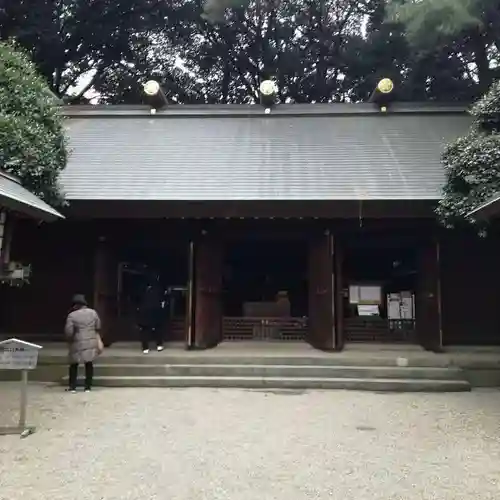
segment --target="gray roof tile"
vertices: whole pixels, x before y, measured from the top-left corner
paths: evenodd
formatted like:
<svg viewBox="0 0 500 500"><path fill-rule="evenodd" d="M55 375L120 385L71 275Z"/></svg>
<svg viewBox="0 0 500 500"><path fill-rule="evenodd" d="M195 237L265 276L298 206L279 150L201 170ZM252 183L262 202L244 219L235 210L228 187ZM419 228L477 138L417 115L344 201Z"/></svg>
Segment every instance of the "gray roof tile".
<svg viewBox="0 0 500 500"><path fill-rule="evenodd" d="M368 199L389 200L432 200L440 198L444 177L440 156L444 144L465 132L470 124L470 119L464 112L446 113L333 114L326 113L231 115L136 114L113 116L102 113L83 117L74 112L67 122L72 151L68 165L61 179L68 200L348 200Z"/></svg>
<svg viewBox="0 0 500 500"><path fill-rule="evenodd" d="M19 183L17 179L3 172L0 172L0 206L22 213L41 220L49 221L64 217L61 214L25 188Z"/></svg>

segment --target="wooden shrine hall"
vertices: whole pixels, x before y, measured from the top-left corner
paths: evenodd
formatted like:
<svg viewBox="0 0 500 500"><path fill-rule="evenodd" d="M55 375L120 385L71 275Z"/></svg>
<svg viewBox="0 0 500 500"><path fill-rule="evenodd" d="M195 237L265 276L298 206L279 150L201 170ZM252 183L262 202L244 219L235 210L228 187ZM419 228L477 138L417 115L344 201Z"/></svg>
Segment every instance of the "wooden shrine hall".
<svg viewBox="0 0 500 500"><path fill-rule="evenodd" d="M63 321L73 293L84 293L102 317L106 342L138 339L136 319L138 301L148 280L154 279L164 294L164 339L182 341L190 348L210 348L221 342L242 340L305 341L324 351L341 349L346 342L390 342L417 343L435 352L450 344L500 344L500 310L496 291L500 273L500 232L481 239L471 232L444 230L433 215L445 178L439 158L444 144L466 132L471 120L462 106L394 104L384 112L369 104L278 105L267 112L262 106L168 106L152 114L149 106L72 106L65 109L71 156L60 181L70 205L63 210L66 219L43 226L28 220L17 223L12 249L15 259L32 265L32 278L24 287L0 287L1 330L26 338L61 340Z"/></svg>

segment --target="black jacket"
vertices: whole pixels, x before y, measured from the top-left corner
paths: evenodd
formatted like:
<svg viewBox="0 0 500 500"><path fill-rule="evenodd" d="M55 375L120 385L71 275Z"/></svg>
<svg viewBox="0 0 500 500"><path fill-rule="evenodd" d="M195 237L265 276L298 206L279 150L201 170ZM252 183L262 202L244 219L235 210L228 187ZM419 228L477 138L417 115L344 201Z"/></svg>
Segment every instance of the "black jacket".
<svg viewBox="0 0 500 500"><path fill-rule="evenodd" d="M162 303L164 299L158 287L149 286L145 291L139 305L138 312L138 324L142 327L158 327L162 324L164 310L162 307Z"/></svg>

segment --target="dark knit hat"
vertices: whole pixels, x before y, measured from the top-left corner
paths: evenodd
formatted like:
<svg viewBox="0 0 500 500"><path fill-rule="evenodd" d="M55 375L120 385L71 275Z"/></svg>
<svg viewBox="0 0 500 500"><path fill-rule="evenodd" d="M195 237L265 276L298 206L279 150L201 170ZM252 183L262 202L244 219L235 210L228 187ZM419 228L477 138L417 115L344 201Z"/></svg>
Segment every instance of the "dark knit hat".
<svg viewBox="0 0 500 500"><path fill-rule="evenodd" d="M87 306L87 302L85 296L82 294L75 294L72 299L72 304L74 305Z"/></svg>

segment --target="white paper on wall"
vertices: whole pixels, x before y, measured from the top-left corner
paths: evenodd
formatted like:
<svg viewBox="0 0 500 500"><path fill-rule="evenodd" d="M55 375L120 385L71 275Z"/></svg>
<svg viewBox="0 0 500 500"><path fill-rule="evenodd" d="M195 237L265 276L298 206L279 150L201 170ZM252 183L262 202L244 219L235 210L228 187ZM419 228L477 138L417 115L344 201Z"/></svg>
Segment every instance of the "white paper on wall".
<svg viewBox="0 0 500 500"><path fill-rule="evenodd" d="M349 300L350 304L358 304L359 302L359 289L360 287L356 285L351 285L349 288Z"/></svg>
<svg viewBox="0 0 500 500"><path fill-rule="evenodd" d="M359 298L360 302L370 302L380 304L381 298L381 286L359 286Z"/></svg>
<svg viewBox="0 0 500 500"><path fill-rule="evenodd" d="M399 294L390 294L388 297L388 318L391 320L397 320L401 319L401 311L400 309L401 303Z"/></svg>

